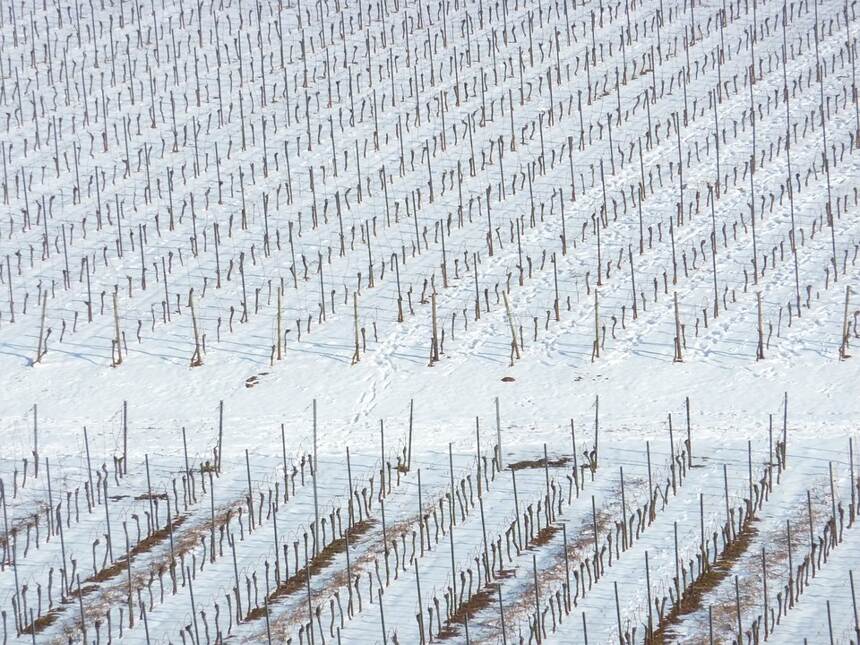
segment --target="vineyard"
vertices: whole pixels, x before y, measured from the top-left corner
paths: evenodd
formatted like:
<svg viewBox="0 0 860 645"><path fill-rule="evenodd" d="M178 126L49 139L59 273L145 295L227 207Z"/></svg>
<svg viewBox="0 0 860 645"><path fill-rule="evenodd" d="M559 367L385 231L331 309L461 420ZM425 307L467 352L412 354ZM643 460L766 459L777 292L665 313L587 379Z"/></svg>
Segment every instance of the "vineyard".
<svg viewBox="0 0 860 645"><path fill-rule="evenodd" d="M3 642L280 643L738 643L860 643L855 571L860 556L858 484L854 453L860 419L860 372L854 353L860 333L860 99L857 82L857 7L846 0L619 0L247 1L0 0L0 499L2 503L0 590Z"/></svg>

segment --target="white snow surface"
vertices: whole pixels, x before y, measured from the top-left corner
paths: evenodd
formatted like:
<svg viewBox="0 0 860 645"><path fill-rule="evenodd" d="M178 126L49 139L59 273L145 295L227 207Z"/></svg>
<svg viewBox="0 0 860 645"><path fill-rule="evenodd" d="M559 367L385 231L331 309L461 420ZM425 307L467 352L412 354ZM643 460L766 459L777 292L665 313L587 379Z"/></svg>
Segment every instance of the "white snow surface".
<svg viewBox="0 0 860 645"><path fill-rule="evenodd" d="M430 639L461 643L537 642L529 623L542 611L543 643L581 643L594 643L645 643L650 603L664 642L697 643L744 641L860 643L855 599L860 551L856 452L860 421L860 357L854 356L860 321L860 111L856 95L856 6L838 1L778 2L507 0L266 2L0 1L0 474L4 495L0 592L4 643L131 642L421 643ZM728 555L705 549L719 574L697 584L678 615L661 621L653 599L672 612L676 570L699 576L702 534L710 541L765 486L769 489L737 548ZM635 519L652 498L656 515L591 585L595 535L614 552L619 521ZM780 616L787 588L810 551L810 530L817 545L802 595ZM544 532L520 548L509 542L531 513ZM834 511L839 534L820 564L818 543ZM574 606L561 607L569 572L583 575ZM445 592L469 584L460 610L446 609ZM345 545L351 503L357 525ZM596 448L596 471L585 465Z"/></svg>

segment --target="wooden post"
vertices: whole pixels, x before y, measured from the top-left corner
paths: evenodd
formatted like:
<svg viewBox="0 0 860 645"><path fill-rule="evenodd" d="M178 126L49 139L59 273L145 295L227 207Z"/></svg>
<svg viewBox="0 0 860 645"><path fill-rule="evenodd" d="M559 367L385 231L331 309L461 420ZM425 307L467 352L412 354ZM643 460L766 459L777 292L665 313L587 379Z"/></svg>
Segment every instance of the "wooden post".
<svg viewBox="0 0 860 645"><path fill-rule="evenodd" d="M398 314L397 321L399 323L403 322L403 311L402 302L403 302L401 290L399 268L399 262L397 253L395 251L392 255L392 263L394 264L398 294L397 299Z"/></svg>
<svg viewBox="0 0 860 645"><path fill-rule="evenodd" d="M683 362L683 357L681 349L681 327L679 315L678 300L677 291L673 292L674 306L675 329L676 333L675 340L675 354L673 362Z"/></svg>
<svg viewBox="0 0 860 645"><path fill-rule="evenodd" d="M355 364L360 361L360 329L358 313L358 302L357 291L353 291L354 318L354 351L351 363Z"/></svg>
<svg viewBox="0 0 860 645"><path fill-rule="evenodd" d="M753 489L754 485L753 481L752 460L751 440L748 440L748 462L749 496L750 511L751 513L755 511L754 505L754 493Z"/></svg>
<svg viewBox="0 0 860 645"><path fill-rule="evenodd" d="M214 481L212 468L208 469L210 488L210 562L215 563L215 516L214 493ZM277 527L276 522L273 522L275 529L275 536L277 537ZM276 563L278 558L277 545L277 539L276 540L276 552ZM272 508L277 509L276 505ZM169 516L167 521L170 521Z"/></svg>
<svg viewBox="0 0 860 645"><path fill-rule="evenodd" d="M807 501L808 523L809 542L810 550L810 560L812 563L813 577L815 576L816 570L816 559L813 557L815 545L813 531L814 531L812 510L811 507L811 497L809 489L807 489Z"/></svg>
<svg viewBox="0 0 860 645"><path fill-rule="evenodd" d="M279 284L276 289L277 293L277 322L276 326L277 340L277 359L282 360L282 345L283 341L282 324L282 295L283 289Z"/></svg>
<svg viewBox="0 0 860 645"><path fill-rule="evenodd" d="M39 463L38 448L38 411L37 404L33 404L33 450L32 452L34 460L34 473L36 478L38 478ZM852 469L852 477L853 475L853 467Z"/></svg>
<svg viewBox="0 0 860 645"><path fill-rule="evenodd" d="M668 416L668 424L670 444L670 458L671 480L673 495L676 494L676 471L674 446L672 418L671 413Z"/></svg>
<svg viewBox="0 0 860 645"><path fill-rule="evenodd" d="M594 346L592 354L592 360L600 357L599 319L599 313L598 290L596 287L594 290L594 331L595 333Z"/></svg>
<svg viewBox="0 0 860 645"><path fill-rule="evenodd" d="M783 467L784 469L787 462L787 412L788 396L786 391L784 394L783 437Z"/></svg>
<svg viewBox="0 0 860 645"><path fill-rule="evenodd" d="M851 502L849 512L849 525L853 524L857 512L856 501L855 477L854 468L853 439L849 437L849 461L850 475L851 497Z"/></svg>
<svg viewBox="0 0 860 645"><path fill-rule="evenodd" d="M432 323L431 349L430 360L430 367L439 360L439 349L437 325L437 314L436 295L434 291L431 295Z"/></svg>
<svg viewBox="0 0 860 645"><path fill-rule="evenodd" d="M542 642L542 628L540 607L539 594L539 588L536 563L536 555L533 553L533 573L534 589L535 611L535 623L538 645Z"/></svg>
<svg viewBox="0 0 860 645"><path fill-rule="evenodd" d="M565 601L569 609L570 603L570 591L571 585L570 574L569 559L566 530L566 523L562 523L563 538L564 558L565 564L566 588Z"/></svg>
<svg viewBox="0 0 860 645"><path fill-rule="evenodd" d="M46 350L44 339L45 322L47 302L47 291L43 294L42 305L41 320L38 344L35 360L34 360L33 364L39 363ZM116 297L114 293L114 302ZM44 217L48 217L46 213Z"/></svg>
<svg viewBox="0 0 860 645"><path fill-rule="evenodd" d="M849 298L851 291L851 287L846 284L844 312L842 331L842 336L839 353L840 360L844 360L850 357L848 353L849 335L848 313L849 309Z"/></svg>
<svg viewBox="0 0 860 645"><path fill-rule="evenodd" d="M510 309L507 293L504 290L502 293L507 317L512 337L512 350L515 357L518 361L520 358L520 354L516 335L515 328ZM434 300L434 309L435 307L435 298ZM435 337L435 330L434 332L434 339Z"/></svg>
<svg viewBox="0 0 860 645"><path fill-rule="evenodd" d="M763 599L764 628L765 632L765 640L767 640L770 632L769 621L769 604L768 599L767 576L765 548L763 545L762 550Z"/></svg>
<svg viewBox="0 0 860 645"><path fill-rule="evenodd" d="M483 542L483 552L485 570L489 577L490 562L483 501L483 493L481 479L481 460L480 437L479 418L476 416L476 461L477 483Z"/></svg>
<svg viewBox="0 0 860 645"><path fill-rule="evenodd" d="M203 364L201 348L199 337L198 327L196 313L194 306L193 291L193 287L189 293L189 304L192 316L192 322L195 344L195 349L191 361L191 367L199 366ZM168 310L169 308L169 302L168 304Z"/></svg>
<svg viewBox="0 0 860 645"><path fill-rule="evenodd" d="M89 484L89 493L93 506L95 503L95 493L92 476L92 471L89 447L87 429L84 425L83 431L84 433L85 449L87 461L87 465Z"/></svg>
<svg viewBox="0 0 860 645"><path fill-rule="evenodd" d="M127 596L129 629L134 628L133 595L130 549L126 522L123 520L123 527L125 535L126 549L127 588Z"/></svg>
<svg viewBox="0 0 860 645"><path fill-rule="evenodd" d="M113 299L114 318L116 350L116 357L115 366L122 364L122 338L120 332L118 309L118 296L116 291L114 291L112 301ZM44 308L43 310L43 321L44 319Z"/></svg>
<svg viewBox="0 0 860 645"><path fill-rule="evenodd" d="M502 641L503 645L507 645L506 631L504 613L504 609L502 597L501 585L500 583L497 587L499 606L502 636Z"/></svg>
<svg viewBox="0 0 860 645"><path fill-rule="evenodd" d="M595 395L595 399L594 436L594 466L596 470L598 460L598 451L599 429L599 395Z"/></svg>
<svg viewBox="0 0 860 645"><path fill-rule="evenodd" d="M849 570L849 576L852 600L854 623L855 634L860 635L860 621L858 618L858 614L856 598L854 586L853 570Z"/></svg>
<svg viewBox="0 0 860 645"><path fill-rule="evenodd" d="M499 471L503 469L501 432L500 421L500 410L499 397L495 397L496 426L497 426L497 463Z"/></svg>
<svg viewBox="0 0 860 645"><path fill-rule="evenodd" d="M314 507L314 556L316 556L319 550L319 516L318 493L318 488L317 484L318 478L318 469L317 448L318 444L317 439L317 402L314 398L312 403L313 421L313 485Z"/></svg>
<svg viewBox="0 0 860 645"><path fill-rule="evenodd" d="M192 613L194 632L194 637L196 642L199 642L199 637L197 615L193 591L192 578L190 568L186 566L186 576L188 583L190 601Z"/></svg>
<svg viewBox="0 0 860 645"><path fill-rule="evenodd" d="M596 514L596 504L594 495L592 495L592 509L593 531L594 552L596 571L596 578L599 578L599 556L598 533Z"/></svg>
<svg viewBox="0 0 860 645"><path fill-rule="evenodd" d="M253 530L255 522L254 522L253 499L253 492L250 471L249 454L248 449L245 449L246 473L247 478L248 498L249 522L249 532ZM189 475L190 477L190 470Z"/></svg>
<svg viewBox="0 0 860 645"><path fill-rule="evenodd" d="M624 480L623 470L623 466L619 466L621 491L622 513L622 547L625 551L630 545L630 540L628 539L627 526L627 517L626 500Z"/></svg>
<svg viewBox="0 0 860 645"><path fill-rule="evenodd" d="M690 408L690 400L688 395L685 399L686 414L687 436L687 443L688 467L692 469L692 454L691 431Z"/></svg>
<svg viewBox="0 0 860 645"><path fill-rule="evenodd" d="M266 626L267 641L268 645L271 645L272 641L270 624L269 605L268 598L270 593L268 576L266 576L266 593L264 597L265 620ZM278 546L276 542L275 548L276 558L277 556L277 548ZM258 9L259 11L259 4Z"/></svg>
<svg viewBox="0 0 860 645"><path fill-rule="evenodd" d="M127 475L128 455L128 434L127 411L127 401L123 400L122 418L123 432L123 466L122 471L123 475Z"/></svg>
<svg viewBox="0 0 860 645"><path fill-rule="evenodd" d="M523 548L521 523L521 519L519 511L518 496L516 484L516 470L512 466L511 470L514 499L518 542L521 548Z"/></svg>
<svg viewBox="0 0 860 645"><path fill-rule="evenodd" d="M677 604L676 606L680 607L681 601L681 589L680 560L678 546L678 531L677 520L673 524L674 553L675 569L674 583L675 589L675 600Z"/></svg>
<svg viewBox="0 0 860 645"><path fill-rule="evenodd" d="M11 266L10 262L10 258L8 254L6 256L7 275L9 295L10 322L15 323L14 296L13 297L12 275ZM5 155L4 158L5 161Z"/></svg>
<svg viewBox="0 0 860 645"><path fill-rule="evenodd" d="M758 335L756 360L764 360L764 348L763 325L762 303L761 298L761 291L756 291L757 311L757 329Z"/></svg>
<svg viewBox="0 0 860 645"><path fill-rule="evenodd" d="M646 642L650 642L653 631L653 608L651 594L650 571L648 551L646 549L645 554L646 588L648 607L648 619L646 637Z"/></svg>
<svg viewBox="0 0 860 645"><path fill-rule="evenodd" d="M457 597L456 574L453 529L455 487L453 475L453 460L452 445L449 441L449 464L450 486L451 493L449 503L449 532L450 546L451 564L452 588L454 597Z"/></svg>
<svg viewBox="0 0 860 645"><path fill-rule="evenodd" d="M413 420L413 408L414 400L410 398L409 417L408 436L407 459L407 471L411 471L412 442Z"/></svg>
<svg viewBox="0 0 860 645"><path fill-rule="evenodd" d="M413 562L415 573L417 591L418 607L418 620L419 626L420 644L422 645L426 642L424 633L423 618L423 605L418 566L418 558L414 558ZM420 514L419 515L419 525L423 526ZM422 538L422 548L423 546L423 536ZM432 626L431 628L431 637L432 635Z"/></svg>
<svg viewBox="0 0 860 645"><path fill-rule="evenodd" d="M112 564L114 561L112 551L112 543L109 511L108 488L108 479L104 478L102 481L103 485L106 528L106 539L109 558Z"/></svg>
<svg viewBox="0 0 860 645"><path fill-rule="evenodd" d="M79 606L80 617L82 637L82 641L86 643L87 642L87 635L85 614L83 604L83 594L81 593L80 576L76 575L77 583Z"/></svg>

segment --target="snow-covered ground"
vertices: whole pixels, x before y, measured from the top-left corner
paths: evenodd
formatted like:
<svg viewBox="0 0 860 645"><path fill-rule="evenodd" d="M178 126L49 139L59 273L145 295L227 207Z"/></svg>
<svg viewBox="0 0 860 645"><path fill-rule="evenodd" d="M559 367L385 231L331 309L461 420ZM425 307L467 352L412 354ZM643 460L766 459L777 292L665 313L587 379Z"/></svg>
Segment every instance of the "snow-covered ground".
<svg viewBox="0 0 860 645"><path fill-rule="evenodd" d="M294 643L583 642L597 643L720 642L859 643L854 576L858 560L856 447L860 420L857 345L860 304L856 6L840 2L539 1L345 2L0 2L0 475L4 495L0 589L4 642L290 642Z"/></svg>

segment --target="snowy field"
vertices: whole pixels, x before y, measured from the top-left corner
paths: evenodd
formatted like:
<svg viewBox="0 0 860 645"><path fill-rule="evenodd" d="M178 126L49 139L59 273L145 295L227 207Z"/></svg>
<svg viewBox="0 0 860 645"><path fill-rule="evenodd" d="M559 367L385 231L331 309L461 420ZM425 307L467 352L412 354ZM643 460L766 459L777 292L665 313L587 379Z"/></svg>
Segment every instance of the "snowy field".
<svg viewBox="0 0 860 645"><path fill-rule="evenodd" d="M401 643L860 643L860 488L854 454L860 438L860 330L860 106L857 88L858 7L848 0L624 0L270 1L0 0L0 499L0 613L4 643Z"/></svg>

